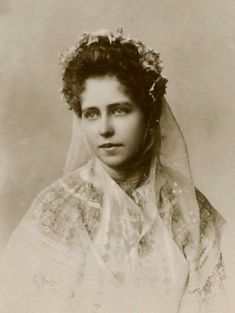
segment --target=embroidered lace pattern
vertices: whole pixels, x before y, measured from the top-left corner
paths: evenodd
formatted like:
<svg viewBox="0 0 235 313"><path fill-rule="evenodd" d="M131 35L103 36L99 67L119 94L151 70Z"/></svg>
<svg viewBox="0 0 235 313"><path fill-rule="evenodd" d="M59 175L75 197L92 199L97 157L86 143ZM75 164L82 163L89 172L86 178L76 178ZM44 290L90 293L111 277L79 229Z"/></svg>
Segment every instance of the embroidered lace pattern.
<svg viewBox="0 0 235 313"><path fill-rule="evenodd" d="M161 189L159 197L159 213L162 219L171 230L175 240L179 247L183 250L186 245L190 243L190 236L185 227L182 215L179 208L179 203L176 195L173 191L173 189L167 182ZM217 224L217 220L220 216L205 197L199 190L195 189L197 199L200 211L200 240L199 263L199 272L207 260L209 252L210 253L209 249L214 245L219 244L220 240L219 228ZM211 269L211 273L202 288L194 289L192 292L198 304L204 308L212 306L216 301L220 302L220 297L223 298L226 293L225 288L225 280L226 276L221 252L218 261L214 268ZM212 240L212 244L208 246L208 241Z"/></svg>
<svg viewBox="0 0 235 313"><path fill-rule="evenodd" d="M86 182L78 176L72 176L63 182L59 181L52 185L37 197L33 204L28 217L31 221L31 224L38 229L41 234L45 235L48 239L61 244L67 248L75 248L81 237L77 235L81 227L81 222L86 228L88 233L91 237L95 234L97 229L102 201L102 193L91 184Z"/></svg>
<svg viewBox="0 0 235 313"><path fill-rule="evenodd" d="M70 249L78 249L82 244L80 229L83 224L91 239L95 237L99 224L103 195L101 191L93 185L85 181L77 175L71 176L63 181L59 181L38 196L28 217L41 234L45 236L50 240ZM190 242L190 236L184 225L184 221L180 209L177 197L169 183L165 183L160 190L158 207L160 216L166 225L171 231L177 244L183 252L184 247ZM213 208L203 195L196 189L197 199L200 207L201 221L200 225L201 231L201 255L203 255L205 248L205 243L208 235L212 228L215 228L215 213ZM193 294L204 302L208 302L211 296L222 288L224 277L224 268L221 256L218 263L202 289L194 289ZM131 222L136 229L140 232L142 227L143 221L139 214L145 205L144 200L137 191L132 191L131 195L136 204L142 209L138 213L130 211ZM151 233L154 228L150 229L141 239L138 246L139 256L142 257L149 255L154 248L154 241ZM200 265L202 266L205 260L201 259Z"/></svg>
<svg viewBox="0 0 235 313"><path fill-rule="evenodd" d="M216 221L219 214L215 211L213 207L201 192L197 189L196 190L196 195L200 210L200 227L201 243L203 243L204 238L206 238L209 233L212 229L217 233L218 230L214 227L216 225Z"/></svg>
<svg viewBox="0 0 235 313"><path fill-rule="evenodd" d="M33 205L34 207L33 211L34 219L40 226L40 230L53 240L59 240L69 245L75 235L75 230L78 226L78 223L82 222L86 228L91 238L94 238L99 222L100 212L102 205L102 192L92 184L85 181L77 175L70 175L63 185L59 181L44 192L40 194ZM190 236L184 225L184 221L179 207L179 203L176 196L173 191L172 187L167 183L162 186L160 191L158 207L160 216L168 228L170 228L174 236L175 241L182 250L190 240ZM199 191L196 191L198 202L200 207L201 221L201 239L204 238L209 230L215 223L213 209L209 203ZM146 251L150 249L151 235L147 234L141 239L140 246ZM143 209L144 201L138 192L132 192L130 195L137 205ZM131 218L141 220L135 213Z"/></svg>
<svg viewBox="0 0 235 313"><path fill-rule="evenodd" d="M209 302L212 296L216 295L219 291L220 294L221 290L225 290L225 286L224 284L226 276L225 274L225 270L222 258L222 254L221 253L218 262L215 267L212 273L207 280L207 281L202 290L202 301L205 302Z"/></svg>
<svg viewBox="0 0 235 313"><path fill-rule="evenodd" d="M187 229L185 225L183 216L180 209L180 205L176 195L173 189L167 181L160 190L158 208L159 206L159 213L162 219L170 231L173 233L174 239L181 250L190 242L190 234Z"/></svg>
<svg viewBox="0 0 235 313"><path fill-rule="evenodd" d="M174 190L167 181L162 187L160 191L159 198L159 213L162 219L165 223L168 228L172 231L175 240L179 247L182 249L191 242L190 235L186 227L185 226L184 219L181 212L179 202L177 198L177 195ZM205 197L199 190L195 189L197 199L200 211L200 228L201 250L201 254L203 254L205 245L204 243L210 232L215 233L219 236L218 231L215 226L216 224L216 219L218 214L209 202Z"/></svg>
<svg viewBox="0 0 235 313"><path fill-rule="evenodd" d="M201 304L206 306L213 302L216 297L220 298L221 294L225 294L225 279L226 277L225 270L222 257L222 254L220 254L218 261L207 280L203 287L201 288L194 289L192 293L195 297Z"/></svg>

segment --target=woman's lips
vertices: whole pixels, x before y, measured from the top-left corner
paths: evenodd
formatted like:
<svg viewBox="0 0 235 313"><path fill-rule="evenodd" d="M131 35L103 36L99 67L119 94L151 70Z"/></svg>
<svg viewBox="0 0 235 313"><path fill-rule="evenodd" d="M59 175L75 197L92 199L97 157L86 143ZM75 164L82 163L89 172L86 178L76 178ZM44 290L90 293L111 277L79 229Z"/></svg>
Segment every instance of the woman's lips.
<svg viewBox="0 0 235 313"><path fill-rule="evenodd" d="M111 148L118 147L122 146L122 144L116 144L110 143L106 143L101 145L100 144L99 148L103 148L107 149Z"/></svg>
<svg viewBox="0 0 235 313"><path fill-rule="evenodd" d="M109 154L109 155L111 154L112 155L116 154L119 148L123 146L122 144L121 144L106 143L101 145L100 144L99 149L102 151Z"/></svg>

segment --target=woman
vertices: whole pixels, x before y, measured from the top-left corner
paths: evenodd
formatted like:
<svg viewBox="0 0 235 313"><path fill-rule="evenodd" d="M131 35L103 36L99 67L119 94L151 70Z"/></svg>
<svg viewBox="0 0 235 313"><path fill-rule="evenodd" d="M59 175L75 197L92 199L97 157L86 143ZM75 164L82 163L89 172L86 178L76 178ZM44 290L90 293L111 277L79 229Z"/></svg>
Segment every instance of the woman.
<svg viewBox="0 0 235 313"><path fill-rule="evenodd" d="M1 312L55 312L150 313L223 312L226 308L226 297L223 286L225 277L220 247L221 230L224 220L201 193L193 186L184 139L164 97L167 81L161 74L161 63L158 53L145 47L141 42L126 38L119 29L116 34L106 31L94 34L84 34L79 43L62 57L63 71L63 94L70 107L75 113L71 146L68 155L64 177L46 189L39 195L13 235L6 251L1 280L4 286L1 302Z"/></svg>

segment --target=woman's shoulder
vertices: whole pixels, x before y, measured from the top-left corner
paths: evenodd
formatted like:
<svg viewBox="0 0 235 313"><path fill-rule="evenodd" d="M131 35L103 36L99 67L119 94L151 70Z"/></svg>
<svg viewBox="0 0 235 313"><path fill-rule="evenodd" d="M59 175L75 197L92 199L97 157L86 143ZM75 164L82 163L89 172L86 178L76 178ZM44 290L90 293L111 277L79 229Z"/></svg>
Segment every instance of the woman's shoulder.
<svg viewBox="0 0 235 313"><path fill-rule="evenodd" d="M175 238L179 241L179 245L186 245L188 240L187 231L184 218L183 219L182 210L178 196L182 196L182 191L176 185L172 184L167 180L162 186L160 190L159 205L159 212L162 219L167 221L171 221L171 225L173 233L175 234ZM222 227L225 222L225 220L219 212L213 206L202 192L196 188L192 189L195 194L198 206L199 221L200 233L200 239L201 243L205 243L212 239L219 243L222 233ZM179 234L178 229L181 229L182 239Z"/></svg>
<svg viewBox="0 0 235 313"><path fill-rule="evenodd" d="M97 204L102 202L103 193L98 183L94 173L93 173L90 165L90 161L88 163L76 170L70 173L64 177L60 181L60 185L63 187L64 191L68 193L74 197L85 201L88 202L92 202Z"/></svg>
<svg viewBox="0 0 235 313"><path fill-rule="evenodd" d="M100 203L102 200L102 192L97 186L92 178L89 174L89 164L87 164L59 179L50 185L40 192L33 202L32 206L39 205L41 207L45 205L54 207L65 204L69 201L73 202L77 200L89 202Z"/></svg>
<svg viewBox="0 0 235 313"><path fill-rule="evenodd" d="M200 225L201 231L203 231L210 226L214 225L215 226L220 226L226 221L223 217L214 207L209 201L205 195L197 188L196 187L194 188L196 199L198 204L200 220ZM177 211L178 207L178 199L177 195L180 195L184 192L176 185L178 184L170 183L167 179L162 186L160 190L160 196L164 198L167 198L170 202L172 207Z"/></svg>
<svg viewBox="0 0 235 313"><path fill-rule="evenodd" d="M92 182L88 180L87 171L87 166L80 168L63 178L58 180L45 189L35 198L29 211L27 212L23 221L28 227L31 227L41 235L45 236L49 239L55 241L62 241L69 244L77 237L76 233L83 228L85 212L90 209L93 210L99 210L102 202L102 193Z"/></svg>

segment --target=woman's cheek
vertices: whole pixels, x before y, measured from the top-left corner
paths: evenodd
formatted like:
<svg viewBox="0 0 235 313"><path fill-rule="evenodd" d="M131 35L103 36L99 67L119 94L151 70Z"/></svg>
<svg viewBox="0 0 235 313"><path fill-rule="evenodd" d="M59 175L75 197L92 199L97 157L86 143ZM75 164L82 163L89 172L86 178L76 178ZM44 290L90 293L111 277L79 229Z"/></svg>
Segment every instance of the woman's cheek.
<svg viewBox="0 0 235 313"><path fill-rule="evenodd" d="M84 133L89 145L91 146L89 147L93 147L97 141L97 137L98 131L97 127L96 127L94 122L90 123L89 122L85 122L84 125L83 129Z"/></svg>

